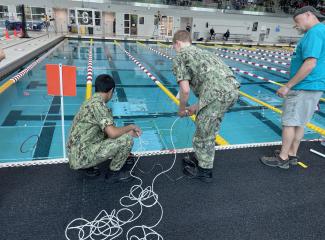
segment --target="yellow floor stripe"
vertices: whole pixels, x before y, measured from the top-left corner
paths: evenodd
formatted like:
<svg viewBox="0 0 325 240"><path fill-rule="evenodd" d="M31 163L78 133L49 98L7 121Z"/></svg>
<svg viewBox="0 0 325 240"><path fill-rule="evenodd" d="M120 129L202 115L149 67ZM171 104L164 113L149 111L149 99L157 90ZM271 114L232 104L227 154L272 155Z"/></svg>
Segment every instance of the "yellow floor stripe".
<svg viewBox="0 0 325 240"><path fill-rule="evenodd" d="M143 43L138 41L136 41L136 43L142 45L143 46L147 46Z"/></svg>
<svg viewBox="0 0 325 240"><path fill-rule="evenodd" d="M11 79L9 80L0 86L0 94L1 94L6 90L13 84L14 84L14 80Z"/></svg>
<svg viewBox="0 0 325 240"><path fill-rule="evenodd" d="M260 104L280 114L282 114L282 112L281 110L266 103L247 94L241 91L240 90L240 94L245 97L250 99L255 102ZM307 123L306 126L312 130L324 136L325 136L325 129L322 128L315 125L311 123Z"/></svg>
<svg viewBox="0 0 325 240"><path fill-rule="evenodd" d="M86 89L85 100L89 100L91 98L92 92L92 83L87 83L86 85Z"/></svg>
<svg viewBox="0 0 325 240"><path fill-rule="evenodd" d="M306 168L304 169L308 168L308 166L301 162L298 162L298 166L299 165L304 168Z"/></svg>
<svg viewBox="0 0 325 240"><path fill-rule="evenodd" d="M213 46L221 48L226 48L236 50L238 50L238 47L231 46L225 45L220 45L216 44Z"/></svg>
<svg viewBox="0 0 325 240"><path fill-rule="evenodd" d="M156 43L161 46L166 48L170 48L172 46L158 42Z"/></svg>

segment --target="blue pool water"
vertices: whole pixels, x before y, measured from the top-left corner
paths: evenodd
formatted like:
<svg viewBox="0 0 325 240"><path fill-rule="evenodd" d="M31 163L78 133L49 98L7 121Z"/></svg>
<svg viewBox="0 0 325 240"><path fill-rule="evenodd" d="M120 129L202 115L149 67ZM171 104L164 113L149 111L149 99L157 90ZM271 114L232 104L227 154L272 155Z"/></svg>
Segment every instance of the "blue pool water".
<svg viewBox="0 0 325 240"><path fill-rule="evenodd" d="M60 98L47 95L45 72L45 64L64 64L77 66L77 97L64 97L66 137L68 135L72 120L85 98L85 90L88 56L89 42L85 41L66 40L53 53L0 96L0 147L0 162L58 158L62 157L62 144L60 110ZM93 72L94 80L99 74L106 73L111 74L115 79L117 86L114 97L108 105L113 109L116 125L121 126L132 123L139 125L143 129L142 142L142 149L137 138L132 151L143 151L172 149L170 137L170 127L177 117L177 107L167 96L138 66L134 64L122 50L111 42L94 42L93 51ZM236 105L226 114L219 134L231 144L252 143L277 141L281 140L281 132L280 115L268 109L263 108L258 104L244 97L240 97ZM121 46L129 52L151 72L159 81L175 95L179 91L172 72L172 62L141 45L122 41ZM282 100L274 94L278 86L236 73L237 79L242 83L241 90L250 95L274 106L281 108ZM183 118L176 123L173 133L173 138L176 148L186 148L191 147L192 137L195 130L194 123L188 118ZM234 61L225 59L226 64L282 83L286 81L288 76ZM324 103L320 103L321 111L314 115L312 123L325 129L325 110ZM172 50L150 43L150 47L171 56L176 55ZM320 135L306 128L305 139L319 139ZM266 65L287 69L283 66L260 61L258 62ZM216 52L243 59L250 60L252 59L217 51ZM192 94L189 100L192 104L196 102L196 98ZM17 73L13 74L1 82L2 83Z"/></svg>

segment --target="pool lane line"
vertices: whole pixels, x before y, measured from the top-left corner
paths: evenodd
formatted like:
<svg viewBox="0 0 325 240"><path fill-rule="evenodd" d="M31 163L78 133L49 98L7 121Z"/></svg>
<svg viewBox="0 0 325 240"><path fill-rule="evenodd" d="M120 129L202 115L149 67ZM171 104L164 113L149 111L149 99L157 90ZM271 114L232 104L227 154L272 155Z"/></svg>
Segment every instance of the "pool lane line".
<svg viewBox="0 0 325 240"><path fill-rule="evenodd" d="M87 72L86 85L86 89L85 100L89 100L91 98L92 92L92 87L93 71L93 67L92 63L93 59L92 52L93 47L92 46L93 44L92 37L89 44L88 55L88 61Z"/></svg>
<svg viewBox="0 0 325 240"><path fill-rule="evenodd" d="M179 105L179 101L163 84L158 81L156 77L152 74L136 59L128 52L124 49L123 49L119 43L115 40L114 43L120 47L122 51L124 51L129 58L142 70L146 73L146 74L167 96L177 105ZM215 139L215 142L219 145L229 145L229 143L223 138L219 135L217 135ZM195 120L195 115L190 116L190 117L194 122Z"/></svg>
<svg viewBox="0 0 325 240"><path fill-rule="evenodd" d="M126 85L122 84L121 79L119 73L112 56L105 42L102 42L102 46L104 50L104 53L106 57L106 59L110 67L111 72L112 70L112 75L114 79L116 87L116 92L118 100L118 102L128 102L128 101L124 88ZM122 53L120 53L124 55L126 54ZM116 50L117 49L113 50L116 51ZM128 58L127 60L129 60Z"/></svg>
<svg viewBox="0 0 325 240"><path fill-rule="evenodd" d="M258 67L268 70L276 72L279 72L286 75L289 75L289 71L283 70L273 67L272 67L262 64L254 62L241 59L229 56L223 54L219 54L215 52L213 53L220 57L233 60L239 62ZM205 47L205 45L199 44L197 45L200 46Z"/></svg>
<svg viewBox="0 0 325 240"><path fill-rule="evenodd" d="M280 52L276 51L272 51L258 48L255 50L267 53L279 55L283 56L287 56L289 57L292 55L289 53Z"/></svg>
<svg viewBox="0 0 325 240"><path fill-rule="evenodd" d="M140 45L145 47L158 54L159 55L160 55L169 59L170 60L171 60L173 59L169 56L154 49L145 44L141 43L142 42L137 41L138 45L139 43Z"/></svg>
<svg viewBox="0 0 325 240"><path fill-rule="evenodd" d="M233 71L239 72L239 73L247 75L254 78L268 82L279 86L283 86L285 85L277 82L264 77L251 73L247 71L244 71L238 68L230 67ZM173 59L169 56L151 48L144 44L141 44L144 46L160 55L165 57L169 59L170 60L172 60ZM321 98L320 101L325 102L325 98Z"/></svg>
<svg viewBox="0 0 325 240"><path fill-rule="evenodd" d="M140 60L142 64L144 64L153 71L164 86L168 86L168 89L172 94L177 95L178 93L178 89L174 87L169 86L173 84L173 83L168 80L156 67L154 64L144 58L140 56L137 50L133 46L129 46L128 44L128 48L131 54L131 50L134 54L133 57L138 59L139 62Z"/></svg>
<svg viewBox="0 0 325 240"><path fill-rule="evenodd" d="M244 49L241 48L241 49L238 50L241 51L255 54L269 57L273 57L279 59L286 60L290 61L292 59L289 57L278 56L273 54L263 53L255 51L252 51Z"/></svg>
<svg viewBox="0 0 325 240"><path fill-rule="evenodd" d="M3 84L0 87L0 94L1 94L5 91L12 85L19 81L20 79L37 65L41 62L47 57L55 51L58 47L62 45L65 41L63 41L61 42L53 48L47 52L39 58L34 61L23 70L21 71L12 78L8 80Z"/></svg>
<svg viewBox="0 0 325 240"><path fill-rule="evenodd" d="M238 47L232 47L224 45L215 44L216 47L227 48L228 48L238 51L253 53L260 55L269 57L273 57L279 59L290 61L291 59L292 58L288 58L283 56L279 56L271 54L265 53L260 53L256 51L247 50L250 48L248 48L246 49L241 46L238 45Z"/></svg>
<svg viewBox="0 0 325 240"><path fill-rule="evenodd" d="M255 56L240 52L236 51L232 51L222 48L215 47L211 46L201 45L207 48L210 48L225 52L229 53L246 57L253 58L259 60L260 60L272 63L286 66L290 66L290 63L282 62L280 61L267 58Z"/></svg>

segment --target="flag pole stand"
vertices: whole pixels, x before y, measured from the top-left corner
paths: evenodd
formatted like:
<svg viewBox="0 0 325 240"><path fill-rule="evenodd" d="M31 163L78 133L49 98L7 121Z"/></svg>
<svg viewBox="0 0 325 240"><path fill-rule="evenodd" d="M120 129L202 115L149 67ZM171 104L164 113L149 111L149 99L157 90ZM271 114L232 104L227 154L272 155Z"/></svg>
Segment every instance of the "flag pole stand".
<svg viewBox="0 0 325 240"><path fill-rule="evenodd" d="M62 68L62 64L59 64L59 68L60 82L60 90L61 108L61 119L62 125L61 123L62 129L62 139L63 155L63 159L66 160L65 141L65 132L64 115L64 108L63 91L63 83Z"/></svg>

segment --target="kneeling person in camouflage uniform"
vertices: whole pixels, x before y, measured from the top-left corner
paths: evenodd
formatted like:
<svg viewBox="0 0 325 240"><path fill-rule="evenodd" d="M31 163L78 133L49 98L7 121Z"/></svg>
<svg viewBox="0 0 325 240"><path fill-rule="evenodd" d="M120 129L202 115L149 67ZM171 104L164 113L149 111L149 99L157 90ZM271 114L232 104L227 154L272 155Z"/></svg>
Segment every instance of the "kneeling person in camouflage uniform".
<svg viewBox="0 0 325 240"><path fill-rule="evenodd" d="M82 104L78 113L75 115L71 129L69 139L67 145L67 149L70 167L76 170L84 170L89 176L95 176L100 174L99 169L95 166L111 158L111 160L106 177L110 178L114 182L129 179L130 175L128 171L120 171L128 158L133 145L133 137L137 137L141 135L141 129L134 125L130 125L122 127L115 127L111 109L107 108L106 104L112 97L115 86L115 83L111 76L103 74L98 76L95 82L95 93L91 99Z"/></svg>
<svg viewBox="0 0 325 240"><path fill-rule="evenodd" d="M208 182L212 180L212 173L215 151L215 137L217 134L223 117L226 111L237 101L239 94L239 88L240 84L236 81L232 71L213 53L203 50L191 45L191 38L187 31L181 30L176 32L173 38L173 46L177 53L173 61L173 70L180 89L180 95L179 116L183 116L196 114L196 131L193 140L194 156L184 159L184 173L198 179ZM186 107L191 89L198 99L198 104Z"/></svg>

